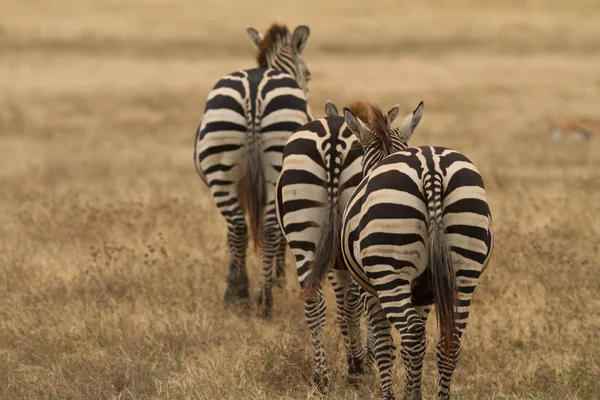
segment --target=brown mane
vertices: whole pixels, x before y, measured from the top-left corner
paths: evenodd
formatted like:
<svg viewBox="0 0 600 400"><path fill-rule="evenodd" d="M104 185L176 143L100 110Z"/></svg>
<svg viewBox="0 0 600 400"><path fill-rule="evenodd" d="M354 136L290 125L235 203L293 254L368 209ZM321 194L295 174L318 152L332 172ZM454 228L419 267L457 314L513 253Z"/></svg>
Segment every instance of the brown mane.
<svg viewBox="0 0 600 400"><path fill-rule="evenodd" d="M291 39L291 35L286 25L282 25L275 23L273 23L264 36L264 39L258 44L259 50L257 57L259 67L263 68L267 68L267 62L266 57L269 51L273 49L278 43L285 44L289 43Z"/></svg>
<svg viewBox="0 0 600 400"><path fill-rule="evenodd" d="M371 135L375 138L379 140L382 146L382 150L386 152L393 147L389 134L390 127L386 115L382 112L380 108L364 101L358 100L346 107L358 118L366 124L372 129ZM362 143L363 145L368 143Z"/></svg>

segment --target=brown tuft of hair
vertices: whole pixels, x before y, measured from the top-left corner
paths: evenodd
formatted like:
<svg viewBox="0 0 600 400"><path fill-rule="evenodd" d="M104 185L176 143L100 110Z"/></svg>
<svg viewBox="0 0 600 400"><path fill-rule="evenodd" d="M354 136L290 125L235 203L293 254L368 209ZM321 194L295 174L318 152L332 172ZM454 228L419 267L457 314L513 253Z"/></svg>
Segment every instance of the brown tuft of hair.
<svg viewBox="0 0 600 400"><path fill-rule="evenodd" d="M266 55L276 44L279 39L283 43L287 43L291 41L291 35L286 25L276 24L278 23L273 23L264 35L264 39L258 44L259 50L257 57L259 67L263 68L267 67Z"/></svg>
<svg viewBox="0 0 600 400"><path fill-rule="evenodd" d="M371 133L372 139L378 139L381 145L382 151L388 155L393 147L389 132L391 128L389 125L387 117L380 108L367 102L360 100L358 100L351 103L347 108L358 118L366 124L372 129ZM362 143L363 145L368 143Z"/></svg>

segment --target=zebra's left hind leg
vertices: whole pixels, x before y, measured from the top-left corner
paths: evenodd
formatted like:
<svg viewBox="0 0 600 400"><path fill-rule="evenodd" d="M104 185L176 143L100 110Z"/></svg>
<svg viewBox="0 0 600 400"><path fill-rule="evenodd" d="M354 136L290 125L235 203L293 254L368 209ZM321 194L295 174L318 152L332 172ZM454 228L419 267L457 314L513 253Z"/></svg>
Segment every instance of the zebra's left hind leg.
<svg viewBox="0 0 600 400"><path fill-rule="evenodd" d="M224 297L225 304L234 304L247 302L249 295L249 281L246 269L246 253L248 242L248 231L246 222L240 208L237 208L231 211L232 216L228 216L227 221L228 225L227 236L227 240L229 251L229 271L227 277L227 288Z"/></svg>
<svg viewBox="0 0 600 400"><path fill-rule="evenodd" d="M287 246L287 242L284 235L281 233L277 250L275 257L275 276L273 282L274 286L281 287L285 287L286 282L285 265L285 255Z"/></svg>
<svg viewBox="0 0 600 400"><path fill-rule="evenodd" d="M327 393L329 386L329 374L323 344L323 330L325 325L326 305L320 288L315 293L315 298L305 300L305 318L311 332L314 355L314 359L313 382L318 389L323 393Z"/></svg>
<svg viewBox="0 0 600 400"><path fill-rule="evenodd" d="M361 299L364 305L364 309L367 315L368 321L372 328L374 339L374 355L379 373L381 396L383 400L395 400L392 384L392 369L395 358L396 347L394 344L391 332L392 326L383 311L379 299L371 294L363 291L361 294Z"/></svg>
<svg viewBox="0 0 600 400"><path fill-rule="evenodd" d="M423 361L425 353L426 338L425 321L413 304L411 298L411 285L410 276L395 273L377 278L384 282L386 277L389 283L391 277L396 278L395 286L386 290L385 298L381 303L384 313L392 325L399 331L401 339L401 354L405 367L405 376L403 400L421 400L421 382Z"/></svg>

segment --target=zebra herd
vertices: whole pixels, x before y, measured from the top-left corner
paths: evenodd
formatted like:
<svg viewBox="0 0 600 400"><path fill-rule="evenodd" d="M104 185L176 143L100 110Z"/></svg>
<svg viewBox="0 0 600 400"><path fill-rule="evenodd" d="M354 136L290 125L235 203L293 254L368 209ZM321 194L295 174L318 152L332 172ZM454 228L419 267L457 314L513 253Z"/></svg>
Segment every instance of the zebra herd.
<svg viewBox="0 0 600 400"><path fill-rule="evenodd" d="M209 187L215 203L228 224L227 239L230 254L225 303L237 303L249 299L246 253L250 231L256 248L260 252L261 272L259 307L261 317L270 317L273 308L272 283L284 278L284 258L287 245L295 256L297 273L305 301L305 317L311 333L314 350L314 384L323 392L327 392L330 379L322 342L326 308L320 284L326 275L334 288L336 303L336 316L346 353L349 383L359 382L369 363L374 362L379 372L382 399L393 399L392 370L396 349L391 336L392 326L401 334L401 356L406 368L403 399L420 399L423 358L425 353L425 322L434 303L441 336L436 348L439 375L438 398L449 399L450 385L477 280L489 262L493 246L492 220L481 175L465 155L444 147L409 147L408 142L422 119L423 102L396 127L392 128L400 110L397 105L386 113L369 103L357 101L344 108L341 116L333 102L326 103L326 117L314 119L307 102L310 73L301 55L309 39L309 28L301 25L291 33L285 26L273 24L264 36L249 26L247 32L258 53L258 68L234 72L221 78L208 95L205 111L196 133L194 159L199 176ZM364 311L367 321L366 349L361 338L360 321Z"/></svg>

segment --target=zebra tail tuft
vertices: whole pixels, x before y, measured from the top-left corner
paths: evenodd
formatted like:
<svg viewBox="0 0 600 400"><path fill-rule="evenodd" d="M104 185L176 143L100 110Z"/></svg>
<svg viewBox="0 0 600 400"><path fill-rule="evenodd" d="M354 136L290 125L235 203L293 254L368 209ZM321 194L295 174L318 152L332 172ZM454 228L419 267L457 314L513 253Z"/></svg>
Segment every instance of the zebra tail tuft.
<svg viewBox="0 0 600 400"><path fill-rule="evenodd" d="M451 256L450 248L446 239L442 216L442 208L441 199L431 199L429 194L427 200L430 213L427 246L427 250L429 258L430 278L430 283L434 296L436 304L436 314L440 331L440 336L443 342L445 354L450 355L452 351L454 342L455 313L455 309L457 298L457 292L456 281ZM441 185L438 187L441 195ZM427 194L432 192L426 191Z"/></svg>
<svg viewBox="0 0 600 400"><path fill-rule="evenodd" d="M318 241L316 247L313 260L309 268L310 272L304 283L303 292L303 296L306 300L314 298L316 292L321 286L324 277L340 253L341 249L340 239L341 231L341 219L337 207L337 202L331 201L329 207L327 216L324 222L322 223Z"/></svg>
<svg viewBox="0 0 600 400"><path fill-rule="evenodd" d="M250 230L253 240L256 253L262 248L264 241L264 234L263 230L264 220L264 211L266 203L266 181L262 164L262 151L258 135L256 131L256 127L254 123L249 123L248 148L248 152L246 156L246 163L245 192L244 199L248 216Z"/></svg>

